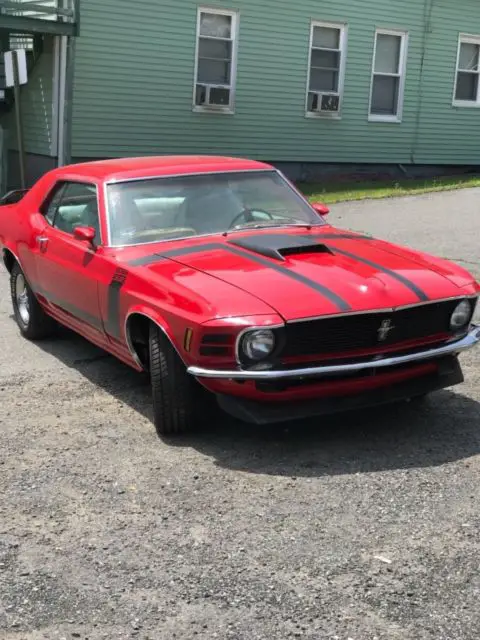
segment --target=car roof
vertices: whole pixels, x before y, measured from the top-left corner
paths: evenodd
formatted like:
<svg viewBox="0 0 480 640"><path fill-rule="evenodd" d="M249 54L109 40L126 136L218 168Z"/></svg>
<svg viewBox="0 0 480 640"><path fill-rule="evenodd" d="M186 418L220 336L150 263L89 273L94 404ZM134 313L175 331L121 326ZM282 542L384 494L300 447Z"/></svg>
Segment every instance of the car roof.
<svg viewBox="0 0 480 640"><path fill-rule="evenodd" d="M213 173L235 171L272 170L271 165L257 161L239 158L216 156L184 155L182 156L162 156L130 157L106 160L92 161L64 166L55 170L58 176L72 176L101 180L107 182L112 181L131 180L172 175L183 175L199 173Z"/></svg>

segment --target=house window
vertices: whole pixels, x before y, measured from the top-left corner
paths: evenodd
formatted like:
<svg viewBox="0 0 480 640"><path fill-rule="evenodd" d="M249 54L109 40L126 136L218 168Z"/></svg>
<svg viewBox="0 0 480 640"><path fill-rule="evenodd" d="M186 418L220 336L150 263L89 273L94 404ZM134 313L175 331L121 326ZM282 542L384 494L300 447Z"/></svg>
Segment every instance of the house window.
<svg viewBox="0 0 480 640"><path fill-rule="evenodd" d="M346 51L346 25L338 24L314 22L311 27L309 64L308 77L307 101L306 110L308 115L339 116L340 112L343 91Z"/></svg>
<svg viewBox="0 0 480 640"><path fill-rule="evenodd" d="M369 119L373 121L400 122L402 115L404 90L406 70L407 46L407 33L394 31L377 30L375 37L374 53L373 58Z"/></svg>
<svg viewBox="0 0 480 640"><path fill-rule="evenodd" d="M196 58L195 71L194 108L198 110L211 110L233 112L234 103L236 65L237 31L237 14L231 11L200 9L198 13Z"/></svg>
<svg viewBox="0 0 480 640"><path fill-rule="evenodd" d="M480 95L479 91L480 87L479 77L480 73L479 61L480 49L480 36L472 36L460 35L457 58L456 79L454 97L454 104L461 106L480 106Z"/></svg>

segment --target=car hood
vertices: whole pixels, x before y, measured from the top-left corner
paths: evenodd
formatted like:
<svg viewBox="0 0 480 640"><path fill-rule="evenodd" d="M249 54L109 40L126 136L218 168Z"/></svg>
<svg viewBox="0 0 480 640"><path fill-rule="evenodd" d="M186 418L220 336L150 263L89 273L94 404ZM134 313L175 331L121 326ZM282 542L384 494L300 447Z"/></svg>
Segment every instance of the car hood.
<svg viewBox="0 0 480 640"><path fill-rule="evenodd" d="M246 292L265 302L287 320L337 313L356 312L410 305L462 295L462 288L472 283L473 278L460 267L371 237L330 227L313 230L260 231L184 243L177 249L159 250L152 256L145 258L145 266L155 272L161 260L169 259L211 276Z"/></svg>

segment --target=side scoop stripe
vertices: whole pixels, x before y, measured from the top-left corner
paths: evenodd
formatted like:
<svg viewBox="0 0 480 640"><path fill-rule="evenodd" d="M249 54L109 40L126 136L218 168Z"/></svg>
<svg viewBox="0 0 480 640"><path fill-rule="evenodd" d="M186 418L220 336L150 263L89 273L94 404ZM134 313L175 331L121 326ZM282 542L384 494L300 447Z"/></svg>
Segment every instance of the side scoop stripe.
<svg viewBox="0 0 480 640"><path fill-rule="evenodd" d="M184 247L172 250L128 262L132 266L145 266L166 258L173 258L191 254L214 250L223 250L271 269L310 288L329 300L338 307L339 310L346 312L351 310L351 306L342 298L327 287L304 276L294 272L266 258L254 254L245 250L220 243L209 243L193 247Z"/></svg>
<svg viewBox="0 0 480 640"><path fill-rule="evenodd" d="M119 340L121 339L120 304L121 290L124 284L128 274L127 270L121 268L116 270L108 287L107 318L105 325L106 332L109 336Z"/></svg>

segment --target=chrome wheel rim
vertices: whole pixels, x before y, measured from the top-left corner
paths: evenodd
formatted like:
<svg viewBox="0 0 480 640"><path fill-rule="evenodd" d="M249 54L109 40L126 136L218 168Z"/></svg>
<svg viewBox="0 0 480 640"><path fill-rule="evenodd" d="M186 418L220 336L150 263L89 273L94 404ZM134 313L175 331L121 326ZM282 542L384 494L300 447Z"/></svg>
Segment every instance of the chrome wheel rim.
<svg viewBox="0 0 480 640"><path fill-rule="evenodd" d="M28 325L30 317L29 301L28 294L27 286L24 278L22 274L18 274L16 280L15 287L17 308L21 319L24 325Z"/></svg>

